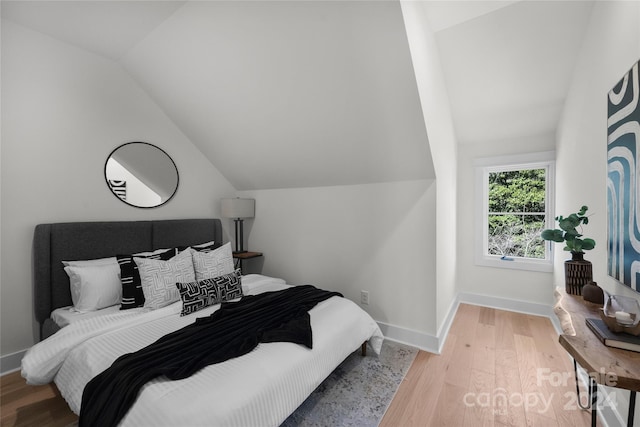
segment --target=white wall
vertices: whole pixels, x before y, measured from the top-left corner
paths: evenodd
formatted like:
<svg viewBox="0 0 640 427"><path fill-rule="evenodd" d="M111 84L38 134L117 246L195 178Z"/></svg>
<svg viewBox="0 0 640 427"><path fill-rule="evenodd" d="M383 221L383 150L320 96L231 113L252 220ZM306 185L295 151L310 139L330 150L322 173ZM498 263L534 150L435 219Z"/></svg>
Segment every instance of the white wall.
<svg viewBox="0 0 640 427"><path fill-rule="evenodd" d="M32 307L31 243L35 224L47 222L102 220L133 220L219 216L218 198L234 195L234 189L222 175L213 167L155 104L116 63L3 20L2 25L2 125L1 204L2 264L0 288L1 354L5 355L25 349L34 343L37 329ZM174 198L164 206L154 209L136 209L121 202L112 195L104 180L104 167L107 156L117 146L128 141L145 141L155 144L171 155L180 172L179 188Z"/></svg>
<svg viewBox="0 0 640 427"><path fill-rule="evenodd" d="M607 275L606 225L607 217L606 189L607 167L607 93L640 58L640 2L598 2L595 7L574 76L557 136L557 192L556 211L562 214L576 211L583 204L589 206L590 222L585 228L585 235L596 239L596 248L585 255L594 265L594 280L610 292L640 297L638 293L632 292ZM568 255L558 250L555 273L555 283L561 283L565 279L561 263Z"/></svg>
<svg viewBox="0 0 640 427"><path fill-rule="evenodd" d="M343 186L251 191L239 192L241 197L256 198L256 216L245 228L249 249L264 252L263 274L281 277L294 284L308 283L321 287L342 292L344 296L359 303L361 290L369 291L370 305L360 305L379 322L415 331L420 338L427 340L436 333L436 277L435 273L436 251L435 209L436 199L436 186L432 179L400 182Z"/></svg>
<svg viewBox="0 0 640 427"><path fill-rule="evenodd" d="M573 212L583 204L588 205L591 215L589 224L585 229L585 235L596 239L596 248L585 255L593 264L594 281L611 293L623 294L640 298L640 294L631 291L607 275L606 225L607 211L606 195L607 161L607 93L640 58L640 2L612 2L596 2L576 69L563 114L563 118L557 134L557 190L556 212L563 213ZM562 285L564 278L562 261L568 256L565 252L556 256L554 282L558 285ZM626 420L628 392L618 392L615 398L619 405L619 412ZM636 419L640 418L640 407L636 406Z"/></svg>
<svg viewBox="0 0 640 427"><path fill-rule="evenodd" d="M422 2L401 2L402 10L425 122L436 174L436 248L436 316L438 335L441 336L441 329L456 297L456 269L457 259L456 255L457 217L457 140L455 135L449 99L447 92L440 59L440 54Z"/></svg>
<svg viewBox="0 0 640 427"><path fill-rule="evenodd" d="M436 173L437 189L437 229L438 235L437 266L438 270L437 291L438 328L445 326L446 316L458 293L473 294L546 305L553 301L551 274L499 269L475 265L475 179L473 162L475 158L553 150L555 144L554 135L524 136L516 140L475 143L466 143L456 137L438 47L433 33L430 29L425 5L420 2L403 2L402 6L421 98Z"/></svg>
<svg viewBox="0 0 640 427"><path fill-rule="evenodd" d="M262 273L282 277L293 283L309 283L343 292L346 297L359 303L361 290L369 291L370 305L360 305L385 327L392 338L409 340L414 344L437 351L442 327L456 296L456 251L457 145L437 48L420 3L401 3L423 113L428 132L430 150L435 162L436 180L420 180L373 184L239 192L242 197L256 198L256 217L247 226L250 249L265 252ZM365 151L361 161L368 159Z"/></svg>
<svg viewBox="0 0 640 427"><path fill-rule="evenodd" d="M291 283L308 283L342 292L348 298L360 303L360 291L368 290L370 303L361 307L383 326L388 336L438 351L438 331L455 298L455 260L456 142L432 32L421 33L421 21L405 11L407 5L402 4L405 26L409 15L413 31L407 31L424 118L429 132L429 151L439 156L436 169L437 180L417 180L355 185L245 191L238 193L242 197L256 198L256 217L245 225L250 250L264 251L264 258L260 262L264 274L282 277ZM358 162L366 163L381 150L375 143L369 143L370 147L360 152ZM421 66L415 66L418 56ZM431 162L429 157L422 160Z"/></svg>

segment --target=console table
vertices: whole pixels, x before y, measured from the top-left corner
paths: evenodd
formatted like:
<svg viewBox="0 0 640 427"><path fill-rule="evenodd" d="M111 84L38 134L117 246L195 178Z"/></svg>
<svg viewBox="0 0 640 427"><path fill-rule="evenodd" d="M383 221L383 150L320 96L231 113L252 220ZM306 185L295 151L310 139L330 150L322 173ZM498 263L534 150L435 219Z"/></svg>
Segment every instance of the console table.
<svg viewBox="0 0 640 427"><path fill-rule="evenodd" d="M636 392L640 390L640 353L606 346L598 339L585 323L585 318L600 318L599 311L602 306L584 301L581 296L568 294L561 288L555 288L556 303L554 310L562 325L563 333L559 338L559 342L573 358L575 367L576 362L584 368L590 377L590 390L594 389L591 395L591 410L592 426L596 426L598 383L630 391L630 397L628 417L628 426L633 426L636 396ZM610 383L613 376L615 384Z"/></svg>

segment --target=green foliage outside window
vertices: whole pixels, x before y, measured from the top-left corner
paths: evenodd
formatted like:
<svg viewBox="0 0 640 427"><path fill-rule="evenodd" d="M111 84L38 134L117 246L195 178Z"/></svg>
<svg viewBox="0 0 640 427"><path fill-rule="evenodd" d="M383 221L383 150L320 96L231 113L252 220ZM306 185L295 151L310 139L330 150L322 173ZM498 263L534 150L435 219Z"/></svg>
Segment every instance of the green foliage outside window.
<svg viewBox="0 0 640 427"><path fill-rule="evenodd" d="M489 224L488 253L492 255L545 259L545 249L544 242L540 235L545 226L546 169L531 169L510 171L494 172L489 174L489 205L488 220Z"/></svg>

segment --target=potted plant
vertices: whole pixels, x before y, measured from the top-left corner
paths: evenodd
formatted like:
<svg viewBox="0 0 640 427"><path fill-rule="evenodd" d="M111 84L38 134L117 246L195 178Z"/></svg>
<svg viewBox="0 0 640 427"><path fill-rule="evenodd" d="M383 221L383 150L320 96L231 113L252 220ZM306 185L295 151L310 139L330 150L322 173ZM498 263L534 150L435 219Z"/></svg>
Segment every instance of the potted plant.
<svg viewBox="0 0 640 427"><path fill-rule="evenodd" d="M568 217L558 216L554 218L558 223L560 229L546 229L542 231L541 236L542 239L560 243L565 242L563 250L571 252L572 256L571 260L565 261L565 279L567 292L573 294L581 295L583 286L592 282L592 265L590 261L584 260L584 251L594 249L596 242L590 238L584 238L582 232L582 225L588 225L589 219L586 215L588 207L583 205L577 213L571 213Z"/></svg>
<svg viewBox="0 0 640 427"><path fill-rule="evenodd" d="M577 255L579 259L584 255L584 251L594 249L596 242L590 238L581 238L584 236L577 230L577 226L581 228L582 224L587 225L590 219L585 215L588 209L588 206L582 206L579 212L570 214L568 217L558 216L554 218L558 222L560 229L544 229L541 234L542 239L561 243L565 241L565 247L562 249Z"/></svg>

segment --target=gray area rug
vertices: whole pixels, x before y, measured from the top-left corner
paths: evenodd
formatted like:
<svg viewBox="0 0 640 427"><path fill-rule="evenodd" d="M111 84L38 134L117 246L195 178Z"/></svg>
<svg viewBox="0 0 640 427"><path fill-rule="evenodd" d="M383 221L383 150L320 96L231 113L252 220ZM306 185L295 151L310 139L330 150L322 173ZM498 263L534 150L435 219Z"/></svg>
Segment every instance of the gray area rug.
<svg viewBox="0 0 640 427"><path fill-rule="evenodd" d="M303 403L280 427L335 427L340 426L373 427L378 426L418 351L416 348L385 340L380 355L376 356L370 349L366 357L362 357L359 350L350 355Z"/></svg>

